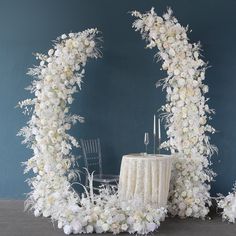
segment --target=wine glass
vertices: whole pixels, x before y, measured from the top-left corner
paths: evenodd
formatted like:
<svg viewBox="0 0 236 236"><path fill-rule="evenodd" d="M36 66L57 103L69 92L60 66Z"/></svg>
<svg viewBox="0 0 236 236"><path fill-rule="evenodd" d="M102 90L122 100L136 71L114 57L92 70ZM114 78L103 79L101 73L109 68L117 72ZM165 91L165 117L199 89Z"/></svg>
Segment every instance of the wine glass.
<svg viewBox="0 0 236 236"><path fill-rule="evenodd" d="M144 143L146 150L146 155L147 153L147 147L149 143L149 133L147 132L145 132L144 137Z"/></svg>

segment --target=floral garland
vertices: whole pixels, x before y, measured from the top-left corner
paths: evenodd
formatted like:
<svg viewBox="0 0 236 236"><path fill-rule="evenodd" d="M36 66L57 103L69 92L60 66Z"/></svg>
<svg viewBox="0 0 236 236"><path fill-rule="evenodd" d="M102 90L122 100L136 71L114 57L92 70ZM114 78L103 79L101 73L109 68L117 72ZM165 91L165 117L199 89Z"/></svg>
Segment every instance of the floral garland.
<svg viewBox="0 0 236 236"><path fill-rule="evenodd" d="M210 193L209 195L210 186L208 183L213 179L214 175L213 171L209 169L210 162L209 157L217 150L215 146L210 145L207 133L214 133L215 129L207 123L210 113L214 113L206 103L208 99L204 98L204 94L208 92L208 86L203 84L205 77L206 64L200 57L200 44L190 44L187 34L188 29L180 25L170 9L161 17L156 14L153 7L150 12L143 14L133 10L132 15L137 18L133 24L136 31L140 31L142 38L148 42L147 48L158 48L159 52L157 54L158 59L163 61L162 68L167 71L167 77L161 80L156 86L162 86L167 92L167 101L166 105L162 106L163 116L166 122L168 140L162 144L162 147L170 149L172 153L179 153L180 157L176 161L171 184L169 207L169 211L173 216L204 218L207 214L209 210L207 206L211 204Z"/></svg>
<svg viewBox="0 0 236 236"><path fill-rule="evenodd" d="M223 209L222 216L223 220L226 220L232 223L235 223L236 217L236 183L235 183L233 188L233 192L229 193L226 197L223 197L221 194L219 200L217 201L218 203L218 207L222 209Z"/></svg>
<svg viewBox="0 0 236 236"><path fill-rule="evenodd" d="M100 194L94 194L92 183L92 176L89 175L90 183L89 193L85 187L85 194L80 197L72 187L79 173L72 168L76 165L76 157L71 154L71 150L73 146L77 147L79 146L75 138L68 134L72 124L74 124L78 121L83 123L83 118L77 115L70 115L68 106L74 101L72 95L77 91L77 87L81 88L82 79L85 73L84 68L89 58L97 58L101 55L96 45L98 41L96 37L99 32L95 29L90 29L79 33L64 34L56 40L53 48L48 51L48 55L36 54L36 58L40 60L40 65L30 69L28 74L35 78L27 89L34 93L34 98L25 100L19 103L19 106L24 109L24 113L32 114L31 119L27 122L27 126L23 127L18 134L24 137L23 143L33 150L33 157L24 163L26 173L32 170L36 175L27 181L32 190L28 195L26 203L26 207L34 211L34 215L48 217L57 222L59 228L63 228L65 234L114 232L115 233L124 232L146 234L155 230L159 227L160 221L164 220L166 212L164 208L156 209L149 205L142 205L137 199L130 202L120 202L116 191L105 188L101 188Z"/></svg>

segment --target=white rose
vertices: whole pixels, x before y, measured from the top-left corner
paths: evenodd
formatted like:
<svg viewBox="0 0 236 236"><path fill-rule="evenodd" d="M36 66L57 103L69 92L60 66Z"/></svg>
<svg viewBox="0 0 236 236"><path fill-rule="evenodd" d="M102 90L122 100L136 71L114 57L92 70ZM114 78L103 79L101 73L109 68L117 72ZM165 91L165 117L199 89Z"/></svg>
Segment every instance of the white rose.
<svg viewBox="0 0 236 236"><path fill-rule="evenodd" d="M90 47L86 49L86 53L89 54L94 50Z"/></svg>
<svg viewBox="0 0 236 236"><path fill-rule="evenodd" d="M169 43L173 43L174 42L174 38L172 37L168 37L168 41Z"/></svg>
<svg viewBox="0 0 236 236"><path fill-rule="evenodd" d="M167 87L167 93L170 94L171 94L172 90L171 91L171 87Z"/></svg>
<svg viewBox="0 0 236 236"><path fill-rule="evenodd" d="M134 230L138 232L140 232L142 229L142 225L139 223L134 223L133 226Z"/></svg>
<svg viewBox="0 0 236 236"><path fill-rule="evenodd" d="M88 225L86 228L86 233L92 233L93 231L93 226L92 225Z"/></svg>
<svg viewBox="0 0 236 236"><path fill-rule="evenodd" d="M65 225L63 229L65 234L68 235L72 233L72 227L69 225Z"/></svg>
<svg viewBox="0 0 236 236"><path fill-rule="evenodd" d="M63 223L60 221L58 221L58 227L60 230L63 226Z"/></svg>
<svg viewBox="0 0 236 236"><path fill-rule="evenodd" d="M153 232L157 227L158 226L154 223L147 223L146 226L147 226L147 230L150 232Z"/></svg>
<svg viewBox="0 0 236 236"><path fill-rule="evenodd" d="M197 59L199 56L199 54L196 50L194 53L194 57Z"/></svg>
<svg viewBox="0 0 236 236"><path fill-rule="evenodd" d="M106 223L105 223L102 225L102 229L105 231L103 232L107 232L109 229L109 225Z"/></svg>
<svg viewBox="0 0 236 236"><path fill-rule="evenodd" d="M179 209L184 210L186 209L186 204L182 202L179 204Z"/></svg>
<svg viewBox="0 0 236 236"><path fill-rule="evenodd" d="M198 212L199 209L197 205L193 205L192 208L194 212Z"/></svg>
<svg viewBox="0 0 236 236"><path fill-rule="evenodd" d="M51 56L53 55L54 51L55 50L51 49L48 51L48 55Z"/></svg>
<svg viewBox="0 0 236 236"><path fill-rule="evenodd" d="M179 69L175 69L174 71L174 75L176 75L176 76L180 74L180 73Z"/></svg>
<svg viewBox="0 0 236 236"><path fill-rule="evenodd" d="M82 226L79 221L74 221L76 222L72 222L73 234L77 234L81 233L82 229Z"/></svg>
<svg viewBox="0 0 236 236"><path fill-rule="evenodd" d="M95 41L91 40L93 41L90 41L90 46L93 47L95 46Z"/></svg>
<svg viewBox="0 0 236 236"><path fill-rule="evenodd" d="M186 191L183 191L181 195L182 197L186 197L187 194Z"/></svg>
<svg viewBox="0 0 236 236"><path fill-rule="evenodd" d="M191 216L192 212L192 209L191 208L187 208L186 212L186 216L189 216L187 217Z"/></svg>
<svg viewBox="0 0 236 236"><path fill-rule="evenodd" d="M77 40L74 40L73 43L72 43L75 48L77 48L79 44Z"/></svg>
<svg viewBox="0 0 236 236"><path fill-rule="evenodd" d="M122 224L121 227L122 231L127 231L128 227L128 225L126 224Z"/></svg>
<svg viewBox="0 0 236 236"><path fill-rule="evenodd" d="M178 171L181 167L180 163L176 163L176 168Z"/></svg>
<svg viewBox="0 0 236 236"><path fill-rule="evenodd" d="M175 52L173 48L170 48L169 53L171 56L175 56Z"/></svg>
<svg viewBox="0 0 236 236"><path fill-rule="evenodd" d="M200 120L200 124L202 125L206 124L206 118L205 117L201 117Z"/></svg>
<svg viewBox="0 0 236 236"><path fill-rule="evenodd" d="M87 46L89 46L90 43L89 40L85 39L84 44Z"/></svg>
<svg viewBox="0 0 236 236"><path fill-rule="evenodd" d="M67 38L66 34L64 34L61 36L61 40L62 38L63 40Z"/></svg>
<svg viewBox="0 0 236 236"><path fill-rule="evenodd" d="M199 180L198 176L194 176L193 179L194 181L198 181Z"/></svg>
<svg viewBox="0 0 236 236"><path fill-rule="evenodd" d="M202 89L203 91L203 93L207 93L209 90L208 86L206 85L204 85Z"/></svg>
<svg viewBox="0 0 236 236"><path fill-rule="evenodd" d="M177 41L178 40L182 37L178 34L176 36Z"/></svg>
<svg viewBox="0 0 236 236"><path fill-rule="evenodd" d="M193 76L195 72L195 70L193 69L189 69L188 72L191 76Z"/></svg>
<svg viewBox="0 0 236 236"><path fill-rule="evenodd" d="M197 80L193 80L193 86L196 87L198 86L199 82Z"/></svg>
<svg viewBox="0 0 236 236"><path fill-rule="evenodd" d="M180 99L177 103L177 107L183 107L184 106L184 102L181 100Z"/></svg>
<svg viewBox="0 0 236 236"><path fill-rule="evenodd" d="M50 57L46 60L48 63L52 62L52 58Z"/></svg>
<svg viewBox="0 0 236 236"><path fill-rule="evenodd" d="M183 87L185 84L185 79L181 78L180 78L177 80L179 87Z"/></svg>
<svg viewBox="0 0 236 236"><path fill-rule="evenodd" d="M166 31L165 27L164 26L160 27L160 31L159 29L160 33L164 34Z"/></svg>
<svg viewBox="0 0 236 236"><path fill-rule="evenodd" d="M41 214L39 210L37 209L34 210L34 215L35 217L39 217Z"/></svg>
<svg viewBox="0 0 236 236"><path fill-rule="evenodd" d="M73 98L71 97L68 98L68 103L71 104L72 104L73 100Z"/></svg>
<svg viewBox="0 0 236 236"><path fill-rule="evenodd" d="M100 227L95 227L95 231L97 234L101 234L103 232L103 228L99 226Z"/></svg>

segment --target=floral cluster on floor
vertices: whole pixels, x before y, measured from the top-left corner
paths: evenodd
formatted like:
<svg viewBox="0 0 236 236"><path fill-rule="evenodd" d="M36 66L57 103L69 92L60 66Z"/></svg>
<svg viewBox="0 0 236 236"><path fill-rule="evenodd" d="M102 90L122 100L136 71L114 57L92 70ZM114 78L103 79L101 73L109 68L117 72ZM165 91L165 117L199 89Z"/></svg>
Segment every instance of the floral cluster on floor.
<svg viewBox="0 0 236 236"><path fill-rule="evenodd" d="M32 190L28 195L26 203L26 207L34 211L34 215L48 217L57 222L59 228L63 228L66 234L111 232L115 234L123 232L146 234L155 230L159 227L160 221L164 220L166 212L164 208L159 209L149 205L142 205L138 199L131 202L121 202L118 197L117 191L101 187L100 194L93 193L92 176L89 176L90 180L90 185L89 192L85 187L85 194L79 196L72 187L79 174L73 168L76 164L76 157L71 154L72 146L78 147L79 146L75 138L68 134L72 124L83 121L82 116L70 114L69 106L73 101L73 95L81 85L85 72L84 68L88 59L100 57L98 31L95 29L90 29L79 33L70 33L68 36L64 34L56 40L53 48L49 50L47 55L37 54L36 57L40 60L40 64L29 70L28 74L35 78L27 89L34 95L34 98L25 100L19 103L19 106L24 109L25 114L31 115L31 119L27 123L27 125L20 130L19 135L24 137L23 143L33 150L33 155L25 164L25 172L33 171L36 176L27 180Z"/></svg>
<svg viewBox="0 0 236 236"><path fill-rule="evenodd" d="M218 207L223 210L222 214L223 220L226 220L232 223L235 223L236 217L236 182L233 188L233 191L230 193L225 197L222 195L220 195L220 196L217 202L218 202Z"/></svg>

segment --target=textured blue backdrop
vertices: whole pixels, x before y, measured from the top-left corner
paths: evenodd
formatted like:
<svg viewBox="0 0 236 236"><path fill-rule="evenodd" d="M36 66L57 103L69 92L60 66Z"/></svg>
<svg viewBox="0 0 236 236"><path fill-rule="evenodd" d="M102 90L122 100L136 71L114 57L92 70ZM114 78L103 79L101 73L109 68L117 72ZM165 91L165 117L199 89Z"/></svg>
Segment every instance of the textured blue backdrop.
<svg viewBox="0 0 236 236"><path fill-rule="evenodd" d="M103 32L103 59L89 62L82 90L78 95L73 107L73 111L86 117L86 123L73 128L72 132L77 137L100 137L102 142L105 172L118 173L122 155L126 153L143 151L143 135L145 131L151 132L153 114L164 102L165 94L155 87L155 82L164 75L160 68L160 64L156 64L153 59L156 50L144 50L145 43L138 34L131 29L132 18L127 12L136 9L142 11L148 11L153 5L160 15L168 5L172 7L176 16L183 25L189 24L193 32L189 35L192 41L201 41L203 45L205 60L209 61L212 67L207 72L206 82L210 85L210 104L217 112L212 122L219 131L211 140L219 147L219 155L214 157L214 169L218 174L216 182L212 184L212 194L219 192L225 193L229 191L236 176L236 114L235 110L236 70L236 0L230 0L151 0L147 1L131 0L69 0L23 0L19 1L7 0L0 0L0 107L1 111L0 120L0 198L24 198L24 193L30 191L24 181L27 177L22 174L23 170L20 164L30 156L30 151L20 144L20 138L16 137L17 131L24 125L27 120L18 109L13 109L18 101L28 97L27 92L23 90L31 80L25 75L27 68L36 62L31 52L47 52L51 45L51 40L65 32L80 31L90 27L96 27Z"/></svg>

